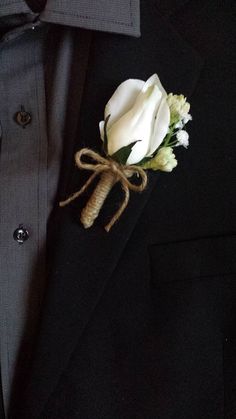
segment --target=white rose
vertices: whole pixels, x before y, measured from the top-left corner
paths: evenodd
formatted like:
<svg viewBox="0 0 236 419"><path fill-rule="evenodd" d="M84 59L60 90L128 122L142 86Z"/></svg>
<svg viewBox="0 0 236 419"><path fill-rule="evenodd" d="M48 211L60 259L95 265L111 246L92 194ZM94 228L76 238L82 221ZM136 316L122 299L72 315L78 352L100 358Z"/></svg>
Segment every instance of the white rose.
<svg viewBox="0 0 236 419"><path fill-rule="evenodd" d="M110 116L107 126L108 150L109 155L113 154L123 147L132 143L138 141L133 147L126 164L136 164L144 158L153 154L161 144L168 131L170 120L170 111L166 100L167 95L157 75L155 74L145 82L141 80L130 79L120 84L106 105L104 119ZM99 123L102 140L104 137L104 121Z"/></svg>

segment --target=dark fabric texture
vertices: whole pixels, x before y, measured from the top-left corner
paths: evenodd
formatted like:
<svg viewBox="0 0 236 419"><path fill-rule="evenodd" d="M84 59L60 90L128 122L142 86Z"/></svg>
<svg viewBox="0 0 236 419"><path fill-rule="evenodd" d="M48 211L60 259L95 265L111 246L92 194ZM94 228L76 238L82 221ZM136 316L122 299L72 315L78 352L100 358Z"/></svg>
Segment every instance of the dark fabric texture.
<svg viewBox="0 0 236 419"><path fill-rule="evenodd" d="M25 1L33 12L37 13L41 12L44 8L46 4L47 0L25 0Z"/></svg>
<svg viewBox="0 0 236 419"><path fill-rule="evenodd" d="M0 419L4 419L5 417L4 407L3 400L3 395L2 388L1 379L0 382ZM1 373L1 369L0 371Z"/></svg>
<svg viewBox="0 0 236 419"><path fill-rule="evenodd" d="M148 189L141 195L132 195L129 206L122 218L108 235L101 227L114 211L121 197L119 187L114 189L94 227L88 231L83 230L79 220L79 211L87 197L64 209L56 208L50 222L48 256L48 277L41 317L41 325L35 349L33 366L28 380L12 410L11 419L180 419L232 419L236 417L235 315L235 275L236 227L235 194L236 178L235 167L234 114L232 109L235 93L233 64L235 60L233 38L235 25L232 1L220 3L213 0L185 1L181 8L173 1L161 9L155 0L141 1L141 39L98 33L93 34L80 112L72 104L65 116L76 121L70 138L65 137L75 150L84 146L99 149L98 122L102 119L104 106L118 84L129 77L146 79L156 71L167 91L186 94L192 106L193 123L189 124L190 144L189 150L175 150L180 164L172 174L150 174ZM73 159L68 157L66 145L64 163L61 173L61 184L67 185L58 194L65 197L80 186L88 175L75 169ZM79 75L75 70L70 88L73 93L77 88ZM80 34L72 28L75 46ZM50 49L47 54L56 56L56 49ZM71 177L63 182L65 172ZM56 36L53 28L49 36ZM79 65L75 58L72 66ZM57 27L60 34L65 29Z"/></svg>

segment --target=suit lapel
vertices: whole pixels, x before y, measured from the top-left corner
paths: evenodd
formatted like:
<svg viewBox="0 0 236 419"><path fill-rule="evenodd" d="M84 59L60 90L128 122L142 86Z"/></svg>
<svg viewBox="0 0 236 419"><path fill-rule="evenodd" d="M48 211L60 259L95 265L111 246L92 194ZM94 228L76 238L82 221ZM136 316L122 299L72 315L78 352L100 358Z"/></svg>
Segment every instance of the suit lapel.
<svg viewBox="0 0 236 419"><path fill-rule="evenodd" d="M51 224L50 233L49 259L50 270L43 308L41 323L30 379L20 409L22 418L36 417L44 417L42 412L48 399L55 388L74 350L80 343L84 331L123 252L154 186L157 187L162 178L159 174L150 175L147 190L140 195L132 195L129 205L118 224L107 235L102 226L108 215L113 213L120 199L120 190L116 188L107 202L102 215L92 229L84 231L79 221L79 212L82 200L66 208L56 210ZM74 151L85 146L99 150L98 122L102 119L104 106L118 84L129 77L147 79L152 73L157 72L167 90L188 95L193 91L201 66L201 60L192 49L155 10L154 1L143 2L142 15L142 38L133 39L117 35L95 34L92 42L78 127L73 135ZM77 190L88 175L74 169L67 189L67 193ZM75 166L71 157L65 159L67 173ZM78 109L74 109L74 118L78 118Z"/></svg>

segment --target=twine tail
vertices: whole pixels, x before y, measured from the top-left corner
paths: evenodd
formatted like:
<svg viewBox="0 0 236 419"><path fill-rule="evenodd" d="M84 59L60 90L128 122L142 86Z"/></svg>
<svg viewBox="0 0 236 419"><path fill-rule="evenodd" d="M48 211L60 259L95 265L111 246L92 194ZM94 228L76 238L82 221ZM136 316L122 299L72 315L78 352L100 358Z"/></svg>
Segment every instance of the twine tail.
<svg viewBox="0 0 236 419"><path fill-rule="evenodd" d="M93 224L95 220L98 216L103 204L112 188L117 181L117 176L111 171L107 171L102 173L99 181L96 187L86 205L82 211L81 214L80 220L84 227L85 228L90 228Z"/></svg>
<svg viewBox="0 0 236 419"><path fill-rule="evenodd" d="M105 227L105 229L108 233L110 230L116 222L120 217L123 212L127 206L129 201L129 197L130 195L129 190L127 186L123 184L122 187L125 193L125 195L124 200L122 204L110 221Z"/></svg>
<svg viewBox="0 0 236 419"><path fill-rule="evenodd" d="M83 193L96 177L97 175L96 171L95 173L92 174L88 180L82 187L81 189L70 196L70 197L63 201L60 201L59 204L60 207L63 207L67 205L77 198Z"/></svg>

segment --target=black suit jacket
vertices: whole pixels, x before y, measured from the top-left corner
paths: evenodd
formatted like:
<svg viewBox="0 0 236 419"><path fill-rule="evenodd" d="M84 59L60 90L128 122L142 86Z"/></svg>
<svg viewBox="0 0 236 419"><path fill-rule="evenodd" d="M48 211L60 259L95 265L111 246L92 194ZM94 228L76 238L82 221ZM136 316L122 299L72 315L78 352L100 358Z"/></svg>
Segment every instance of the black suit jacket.
<svg viewBox="0 0 236 419"><path fill-rule="evenodd" d="M78 189L88 175L74 169L73 152L84 146L99 150L98 122L102 119L105 104L117 86L128 78L146 79L156 71L167 91L186 95L191 103L193 122L189 123L190 145L188 151L176 149L179 164L172 174L150 173L147 190L141 194L132 194L128 208L108 235L103 228L104 223L115 210L122 196L119 187L114 189L94 227L84 231L79 220L79 212L86 197L63 209L56 208L50 223L49 238L48 281L32 367L15 404L12 419L219 419L236 417L235 312L235 253L236 249L235 226L235 152L233 98L233 1L218 2L214 0L184 1L165 1L146 0L141 2L141 38L129 38L124 36L93 32L80 111L75 100L71 102L67 115L70 121L61 180L60 198L64 198L71 192ZM76 98L77 64L75 57L71 97ZM81 32L74 28L74 45ZM65 182L65 173L71 175Z"/></svg>

